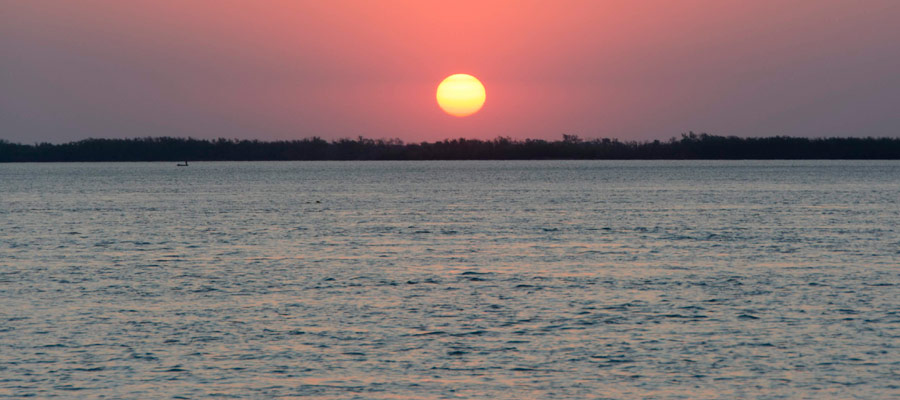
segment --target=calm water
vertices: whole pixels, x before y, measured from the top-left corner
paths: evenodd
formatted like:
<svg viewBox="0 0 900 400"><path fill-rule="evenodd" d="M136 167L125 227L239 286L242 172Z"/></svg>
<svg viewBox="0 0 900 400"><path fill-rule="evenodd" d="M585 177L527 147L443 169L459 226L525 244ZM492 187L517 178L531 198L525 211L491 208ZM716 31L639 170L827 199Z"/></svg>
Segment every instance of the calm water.
<svg viewBox="0 0 900 400"><path fill-rule="evenodd" d="M900 162L564 162L197 163L181 169L170 163L0 165L0 396L52 398L272 398L311 397L327 399L718 398L899 398L900 382Z"/></svg>

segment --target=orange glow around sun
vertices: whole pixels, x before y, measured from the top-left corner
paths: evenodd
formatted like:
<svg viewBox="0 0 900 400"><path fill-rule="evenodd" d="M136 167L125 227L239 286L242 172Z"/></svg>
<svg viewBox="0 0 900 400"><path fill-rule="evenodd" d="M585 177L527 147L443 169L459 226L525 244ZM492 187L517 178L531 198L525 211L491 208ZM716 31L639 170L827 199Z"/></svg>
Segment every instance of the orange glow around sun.
<svg viewBox="0 0 900 400"><path fill-rule="evenodd" d="M481 109L486 99L485 89L481 82L473 76L466 74L454 74L444 79L439 85L437 89L436 97L439 107L449 114L458 117L463 117L471 115L475 113Z"/></svg>

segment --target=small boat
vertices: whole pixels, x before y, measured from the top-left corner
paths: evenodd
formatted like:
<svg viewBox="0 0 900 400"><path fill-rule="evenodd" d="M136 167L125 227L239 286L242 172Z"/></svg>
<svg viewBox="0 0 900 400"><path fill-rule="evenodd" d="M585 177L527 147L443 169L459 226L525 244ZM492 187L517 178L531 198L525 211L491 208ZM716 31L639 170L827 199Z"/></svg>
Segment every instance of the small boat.
<svg viewBox="0 0 900 400"><path fill-rule="evenodd" d="M181 163L177 164L177 166L182 167L190 166L189 165L187 161L186 160L183 164Z"/></svg>

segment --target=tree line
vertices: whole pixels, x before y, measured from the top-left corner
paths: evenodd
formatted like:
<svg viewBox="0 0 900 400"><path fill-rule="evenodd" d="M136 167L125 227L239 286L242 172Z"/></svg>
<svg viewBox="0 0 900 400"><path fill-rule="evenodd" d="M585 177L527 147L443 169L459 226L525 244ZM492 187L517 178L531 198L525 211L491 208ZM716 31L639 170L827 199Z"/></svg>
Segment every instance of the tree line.
<svg viewBox="0 0 900 400"><path fill-rule="evenodd" d="M574 135L565 135L559 140L551 141L536 139L515 140L507 137L499 137L493 140L453 139L432 142L406 143L398 139L347 138L328 141L318 137L286 141L272 141L221 139L209 140L189 138L153 137L126 139L88 139L62 144L40 143L29 145L0 140L0 162L83 162L106 161L229 161L282 160L516 160L539 159L609 159L614 160L637 159L900 159L900 138L807 138L780 136L755 138L689 133L663 141L624 141L606 138L586 140Z"/></svg>

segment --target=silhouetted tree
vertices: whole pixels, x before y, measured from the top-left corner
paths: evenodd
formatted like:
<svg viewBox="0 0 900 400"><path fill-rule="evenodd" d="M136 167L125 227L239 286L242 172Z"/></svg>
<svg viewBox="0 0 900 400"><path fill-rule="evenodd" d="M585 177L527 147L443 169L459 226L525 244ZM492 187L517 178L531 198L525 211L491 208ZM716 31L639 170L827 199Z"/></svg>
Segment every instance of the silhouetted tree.
<svg viewBox="0 0 900 400"><path fill-rule="evenodd" d="M575 135L565 134L558 142L535 139L516 140L502 136L491 140L449 139L434 142L406 143L398 139L370 139L360 136L355 139L345 138L329 141L316 136L293 141L265 141L228 139L202 140L190 138L150 137L131 139L89 139L61 144L39 143L27 145L0 140L0 162L95 161L132 161L295 160L439 160L498 159L900 159L900 138L796 138L783 136L744 138L689 132L665 141L656 140L645 142L632 141L626 142L608 138L585 140Z"/></svg>

